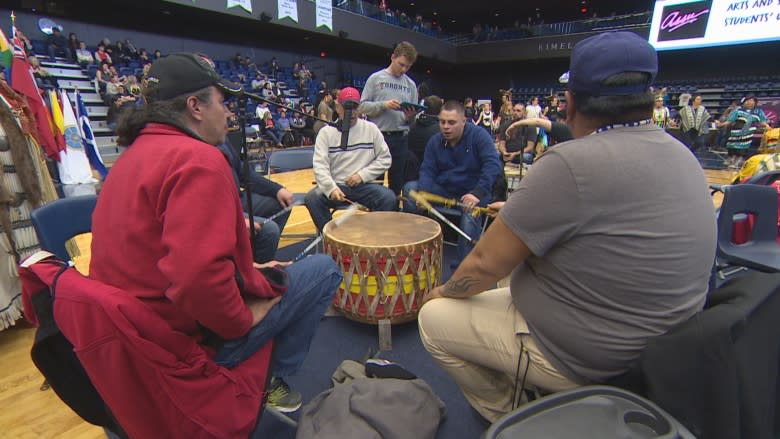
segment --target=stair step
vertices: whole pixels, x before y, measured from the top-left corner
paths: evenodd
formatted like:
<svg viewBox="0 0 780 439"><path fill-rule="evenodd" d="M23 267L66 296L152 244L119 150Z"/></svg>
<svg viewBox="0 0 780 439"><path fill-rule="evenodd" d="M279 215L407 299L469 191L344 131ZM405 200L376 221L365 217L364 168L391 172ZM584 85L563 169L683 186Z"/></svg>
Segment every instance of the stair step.
<svg viewBox="0 0 780 439"><path fill-rule="evenodd" d="M56 62L51 62L48 57L39 57L41 65L47 68L60 68L75 69L80 71L80 66L64 58L56 58Z"/></svg>
<svg viewBox="0 0 780 439"><path fill-rule="evenodd" d="M114 151L117 147L116 144L116 136L99 136L95 138L96 145L103 155L103 148L109 148ZM107 153L109 152L111 151L107 151Z"/></svg>
<svg viewBox="0 0 780 439"><path fill-rule="evenodd" d="M114 133L113 132L110 128L106 127L98 127L92 126L92 130L94 135L98 136L99 135L111 135ZM102 121L100 122L104 122L106 121Z"/></svg>
<svg viewBox="0 0 780 439"><path fill-rule="evenodd" d="M63 79L58 79L57 81L59 88L64 89L71 90L77 88L81 90L87 90L94 91L94 85L91 81L87 80Z"/></svg>
<svg viewBox="0 0 780 439"><path fill-rule="evenodd" d="M90 118L93 117L107 117L108 107L104 106L89 106L89 105L85 108L87 108L87 113Z"/></svg>
<svg viewBox="0 0 780 439"><path fill-rule="evenodd" d="M104 102L97 93L91 92L86 92L80 91L81 97L85 104L101 104ZM75 102L75 94L76 93L72 92L68 94L69 99Z"/></svg>
<svg viewBox="0 0 780 439"><path fill-rule="evenodd" d="M51 67L46 69L51 75L57 78L78 79L84 79L89 80L89 77L85 74L79 69L71 69Z"/></svg>

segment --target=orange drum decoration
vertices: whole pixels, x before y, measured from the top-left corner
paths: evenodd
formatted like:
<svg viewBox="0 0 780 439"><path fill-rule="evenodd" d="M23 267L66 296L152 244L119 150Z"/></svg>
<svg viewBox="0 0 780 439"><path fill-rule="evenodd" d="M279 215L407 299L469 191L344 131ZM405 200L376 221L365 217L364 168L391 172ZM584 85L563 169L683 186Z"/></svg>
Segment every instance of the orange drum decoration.
<svg viewBox="0 0 780 439"><path fill-rule="evenodd" d="M422 216L397 212L358 212L337 226L333 222L327 223L323 230L325 253L330 255L341 267L344 278L334 298L334 306L348 318L361 322L376 324L379 320L388 319L394 324L408 322L416 319L422 297L439 283L443 240L441 228L436 221Z"/></svg>

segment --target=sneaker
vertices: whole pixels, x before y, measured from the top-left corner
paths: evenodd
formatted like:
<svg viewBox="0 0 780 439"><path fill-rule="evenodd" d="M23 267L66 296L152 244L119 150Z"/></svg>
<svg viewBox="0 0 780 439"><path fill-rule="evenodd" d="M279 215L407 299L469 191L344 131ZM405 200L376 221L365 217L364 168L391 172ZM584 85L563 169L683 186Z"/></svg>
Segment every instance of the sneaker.
<svg viewBox="0 0 780 439"><path fill-rule="evenodd" d="M273 407L280 412L287 413L296 411L302 406L302 395L298 392L292 391L287 383L283 379L272 376L268 391L268 396L266 404Z"/></svg>

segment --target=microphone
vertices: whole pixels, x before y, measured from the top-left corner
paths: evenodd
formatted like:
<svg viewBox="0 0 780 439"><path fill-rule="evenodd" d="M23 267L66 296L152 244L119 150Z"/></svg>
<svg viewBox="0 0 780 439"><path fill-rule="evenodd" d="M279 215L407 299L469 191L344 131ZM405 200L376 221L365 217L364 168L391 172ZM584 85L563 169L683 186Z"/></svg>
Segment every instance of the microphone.
<svg viewBox="0 0 780 439"><path fill-rule="evenodd" d="M344 115L341 121L340 129L341 133L341 140L340 147L342 150L346 150L348 146L349 133L351 126L353 110L357 108L357 104L352 101L347 101L342 104L344 109Z"/></svg>

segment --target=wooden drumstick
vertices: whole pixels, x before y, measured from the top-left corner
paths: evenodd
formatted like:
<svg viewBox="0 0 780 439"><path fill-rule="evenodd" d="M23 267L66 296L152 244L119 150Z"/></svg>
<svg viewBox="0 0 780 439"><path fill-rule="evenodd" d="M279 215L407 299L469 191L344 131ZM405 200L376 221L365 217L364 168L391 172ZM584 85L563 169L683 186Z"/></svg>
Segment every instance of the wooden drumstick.
<svg viewBox="0 0 780 439"><path fill-rule="evenodd" d="M492 210L484 207L473 206L469 206L455 199L446 198L442 196L423 191L419 191L419 195L426 199L427 201L443 205L446 207L458 207L470 210L470 214L475 217L484 214L494 213Z"/></svg>
<svg viewBox="0 0 780 439"><path fill-rule="evenodd" d="M434 209L432 205L428 201L428 200L421 196L421 194L416 191L410 191L409 194L417 203L421 205L431 213L466 239L470 243L474 243L474 240L468 235L456 226L442 214Z"/></svg>
<svg viewBox="0 0 780 439"><path fill-rule="evenodd" d="M337 218L333 220L334 227L337 227L343 223L348 218L354 214L358 209L358 204L352 204L349 208L345 209L343 213ZM309 245L292 260L292 262L296 262L302 259L307 256L307 254L321 242L323 238L323 234L319 234Z"/></svg>

